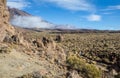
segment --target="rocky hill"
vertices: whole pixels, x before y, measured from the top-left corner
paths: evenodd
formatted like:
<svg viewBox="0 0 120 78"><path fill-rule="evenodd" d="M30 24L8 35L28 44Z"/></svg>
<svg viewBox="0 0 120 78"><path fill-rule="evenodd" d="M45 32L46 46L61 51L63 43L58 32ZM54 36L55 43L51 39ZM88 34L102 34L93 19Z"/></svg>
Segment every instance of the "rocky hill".
<svg viewBox="0 0 120 78"><path fill-rule="evenodd" d="M6 0L0 0L0 42L2 42L6 35L10 35L14 34L14 29L9 23L9 14L8 10L6 6Z"/></svg>
<svg viewBox="0 0 120 78"><path fill-rule="evenodd" d="M37 35L37 32L20 28L15 28L9 24L9 18L10 16L7 8L6 7L6 0L0 0L0 38L0 74L0 78L38 78L44 78L48 77L52 78L57 77L65 78L66 71L66 67L61 66L65 63L66 57L64 50L59 46L55 44L57 43L50 37L45 35L43 36L35 37L34 35ZM18 14L21 13L17 11L16 13ZM30 37L32 34L33 33L33 37ZM28 38L27 36L28 34Z"/></svg>

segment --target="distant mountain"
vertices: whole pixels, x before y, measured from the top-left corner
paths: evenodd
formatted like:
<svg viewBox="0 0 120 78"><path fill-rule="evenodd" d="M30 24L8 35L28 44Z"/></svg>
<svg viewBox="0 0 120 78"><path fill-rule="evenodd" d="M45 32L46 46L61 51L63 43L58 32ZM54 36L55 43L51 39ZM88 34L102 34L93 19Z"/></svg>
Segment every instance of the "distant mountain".
<svg viewBox="0 0 120 78"><path fill-rule="evenodd" d="M10 20L12 24L12 25L17 26L23 27L26 28L30 28L28 27L33 28L40 28L38 27L42 28L40 27L45 28L43 27L47 28L46 27L50 28L51 27L55 27L55 24L49 22L38 17L32 15L24 11L14 8L9 8L8 6L8 9L10 13ZM31 25L33 26L30 26Z"/></svg>
<svg viewBox="0 0 120 78"><path fill-rule="evenodd" d="M24 11L14 8L9 8L8 6L8 9L10 13L10 17L11 19L10 20L12 24L12 25L17 26L23 27L26 28L42 28L57 29L72 29L75 27L67 24L65 25L60 25L54 24L45 20L43 20L43 19L32 15Z"/></svg>
<svg viewBox="0 0 120 78"><path fill-rule="evenodd" d="M119 30L117 31L107 30L103 30L89 29L75 29L75 27L67 24L65 25L59 25L51 23L45 20L42 20L44 19L38 17L38 18L24 11L14 8L8 8L8 9L10 13L10 18L11 18L10 20L12 24L12 25L21 27L26 28L31 30L40 31L49 31L53 33L92 33L90 32L95 33L118 33L120 32Z"/></svg>
<svg viewBox="0 0 120 78"><path fill-rule="evenodd" d="M8 11L10 12L10 16L12 19L14 15L23 16L32 16L32 15L24 11L14 8L9 8L8 6Z"/></svg>

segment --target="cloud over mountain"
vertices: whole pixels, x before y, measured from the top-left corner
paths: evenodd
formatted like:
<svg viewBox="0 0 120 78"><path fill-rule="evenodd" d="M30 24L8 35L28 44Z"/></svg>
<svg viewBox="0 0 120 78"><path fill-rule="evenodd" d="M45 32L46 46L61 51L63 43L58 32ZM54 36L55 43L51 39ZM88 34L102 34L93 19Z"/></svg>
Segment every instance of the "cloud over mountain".
<svg viewBox="0 0 120 78"><path fill-rule="evenodd" d="M12 18L11 22L13 25L27 28L53 28L54 26L54 24L48 23L44 21L39 17L31 16L17 16L15 15L13 19Z"/></svg>
<svg viewBox="0 0 120 78"><path fill-rule="evenodd" d="M10 21L12 25L26 28L43 28L56 29L56 28L59 29L69 29L74 28L74 26L68 25L69 24L65 25L60 25L54 24L44 20L40 17L36 16L34 16L24 11L18 9L12 8L8 8L8 9L10 13L11 20Z"/></svg>

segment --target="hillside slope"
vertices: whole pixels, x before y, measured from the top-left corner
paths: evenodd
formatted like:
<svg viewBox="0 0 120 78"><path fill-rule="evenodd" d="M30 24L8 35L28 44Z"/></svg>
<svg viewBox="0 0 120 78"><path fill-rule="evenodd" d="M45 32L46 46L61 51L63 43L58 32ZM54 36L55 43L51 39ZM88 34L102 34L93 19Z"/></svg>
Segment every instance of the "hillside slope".
<svg viewBox="0 0 120 78"><path fill-rule="evenodd" d="M6 7L6 0L0 0L0 20L0 64L0 78L18 78L25 75L30 74L35 74L35 77L32 78L36 78L36 71L40 78L41 77L48 76L52 78L61 76L61 77L65 76L65 71L63 68L59 68L60 66L54 61L55 59L62 60L58 63L61 64L65 62L65 55L64 58L59 58L65 53L59 49L59 47L56 48L55 42L50 38L49 40L47 37L41 37L41 39L34 37L27 37L26 34L28 33L32 33L32 31L25 31L21 31L22 28L18 30L21 30L19 31L14 28L14 27L9 24L9 18L10 16L7 8ZM32 34L36 34L38 32L34 32L33 30L34 33ZM18 15L18 10L17 13ZM56 51L58 50L60 51ZM58 57L59 55L60 57ZM29 76L28 78L30 78Z"/></svg>
<svg viewBox="0 0 120 78"><path fill-rule="evenodd" d="M9 23L9 13L7 8L6 7L6 0L0 0L0 42L2 42L6 35L10 35L14 34L14 29Z"/></svg>

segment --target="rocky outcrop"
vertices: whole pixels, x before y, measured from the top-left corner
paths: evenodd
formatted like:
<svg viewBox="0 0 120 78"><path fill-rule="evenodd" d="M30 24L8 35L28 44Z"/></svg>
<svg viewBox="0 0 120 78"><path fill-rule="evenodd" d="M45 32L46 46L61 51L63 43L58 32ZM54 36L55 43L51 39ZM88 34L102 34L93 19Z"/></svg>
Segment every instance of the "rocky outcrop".
<svg viewBox="0 0 120 78"><path fill-rule="evenodd" d="M3 38L3 42L11 43L16 44L23 44L23 46L25 42L24 41L22 36L20 36L22 35L18 33L15 35L11 35L13 36L6 35L4 39Z"/></svg>
<svg viewBox="0 0 120 78"><path fill-rule="evenodd" d="M41 40L39 39L35 39L37 40L32 41L34 45L35 46L39 48L42 47L40 48L44 48L44 46Z"/></svg>
<svg viewBox="0 0 120 78"><path fill-rule="evenodd" d="M2 42L6 35L13 35L15 30L14 29L9 23L9 14L8 10L6 6L6 0L0 0L0 42Z"/></svg>
<svg viewBox="0 0 120 78"><path fill-rule="evenodd" d="M63 40L63 36L61 35L57 35L56 38L57 43L58 42L62 42Z"/></svg>
<svg viewBox="0 0 120 78"><path fill-rule="evenodd" d="M32 48L35 47L36 52L35 52L40 58L41 59L47 59L45 60L52 62L50 63L55 63L59 65L62 65L60 64L64 65L66 60L66 55L63 48L56 43L52 37L43 37L40 39L36 39L32 41Z"/></svg>

